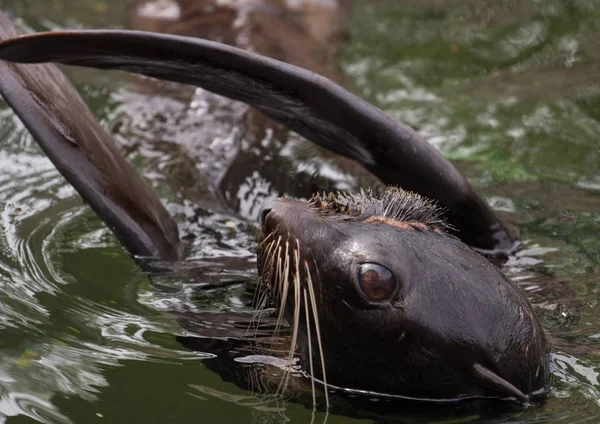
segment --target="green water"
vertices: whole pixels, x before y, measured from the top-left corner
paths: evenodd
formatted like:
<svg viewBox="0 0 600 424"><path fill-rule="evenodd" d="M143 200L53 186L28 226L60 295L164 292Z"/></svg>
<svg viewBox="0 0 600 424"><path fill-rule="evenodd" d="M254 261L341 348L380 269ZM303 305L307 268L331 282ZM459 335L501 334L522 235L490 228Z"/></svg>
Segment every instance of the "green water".
<svg viewBox="0 0 600 424"><path fill-rule="evenodd" d="M468 416L446 422L539 422L600 423L600 307L597 294L600 283L600 0L449 1L439 0L357 0L341 63L354 91L398 119L415 127L447 155L489 201L519 226L524 247L503 269L526 289L554 343L549 399L545 405L492 417ZM88 210L52 166L8 108L1 105L0 144L0 422L114 423L155 422L311 422L311 410L292 402L265 404L208 368L204 354L187 351L173 336L187 334L172 311L250 314L248 287L243 283L220 289L203 290L203 280L149 280L132 262L101 222ZM133 129L135 144L120 140L137 167L154 185L172 211L185 215L193 207L173 194L173 182L163 183L155 152L138 139L156 129L139 117L159 106L166 116L183 108L186 101L174 89L163 95L133 88L129 76L92 71L70 70L66 71L103 124L109 129L123 121ZM22 19L18 22L33 31L70 27L122 27L126 11L123 0L88 1L0 0L0 8ZM189 257L198 260L237 259L225 270L241 280L254 278L252 230L245 221L233 215L203 215ZM314 422L353 422L351 418L317 412ZM186 181L175 189L197 193L201 189ZM406 417L404 422L424 422L427 410L417 418ZM163 140L172 135L161 126Z"/></svg>

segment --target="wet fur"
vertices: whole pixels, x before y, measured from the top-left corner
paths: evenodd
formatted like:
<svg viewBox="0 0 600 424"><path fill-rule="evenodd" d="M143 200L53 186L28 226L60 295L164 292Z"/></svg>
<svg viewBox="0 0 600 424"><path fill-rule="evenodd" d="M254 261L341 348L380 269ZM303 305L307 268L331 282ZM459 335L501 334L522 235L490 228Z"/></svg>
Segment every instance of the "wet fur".
<svg viewBox="0 0 600 424"><path fill-rule="evenodd" d="M388 187L383 194L377 195L368 189L355 194L351 193L328 193L318 194L310 199L309 203L319 210L320 214L347 215L365 221L379 218L399 222L414 222L433 229L447 232L450 228L443 216L443 209L430 200L416 194L394 187Z"/></svg>

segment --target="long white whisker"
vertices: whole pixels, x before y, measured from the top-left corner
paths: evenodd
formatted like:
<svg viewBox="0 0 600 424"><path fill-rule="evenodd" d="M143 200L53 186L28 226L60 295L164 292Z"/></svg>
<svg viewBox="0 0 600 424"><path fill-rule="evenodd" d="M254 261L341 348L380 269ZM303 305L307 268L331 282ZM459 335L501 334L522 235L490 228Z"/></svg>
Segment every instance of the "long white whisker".
<svg viewBox="0 0 600 424"><path fill-rule="evenodd" d="M277 264L279 264L281 257L281 252L280 245L282 236L279 236L276 243L274 247L274 251L273 253L272 260L269 264L269 268L270 266L271 270L277 257ZM277 299L278 293L280 290L280 275L276 274L279 272L279 268L277 268L273 284L271 288L273 296L273 299Z"/></svg>
<svg viewBox="0 0 600 424"><path fill-rule="evenodd" d="M262 314L266 307L268 303L268 294L266 291L262 294L261 298L253 315L251 323L254 323L254 337L257 337L261 322ZM249 334L250 326L247 331L247 334Z"/></svg>
<svg viewBox="0 0 600 424"><path fill-rule="evenodd" d="M306 328L308 343L309 364L311 384L313 404L313 410L316 409L316 396L315 383L313 362L312 353L311 327L310 322L309 315L308 300L308 296L306 290L307 289L303 289L304 297L304 305L306 321Z"/></svg>
<svg viewBox="0 0 600 424"><path fill-rule="evenodd" d="M289 288L289 268L290 264L289 251L289 241L286 241L285 246L285 259L283 267L283 278L284 278L282 286L281 294L279 297L280 303L279 308L279 312L277 320L276 335L278 335L280 327L283 320Z"/></svg>
<svg viewBox="0 0 600 424"><path fill-rule="evenodd" d="M299 269L299 252L294 249L295 266L296 270L293 281L294 287L294 312L292 328L292 337L288 357L288 362L290 365L293 361L295 349L297 343L299 326L301 303L301 285ZM290 372L288 371L284 378L283 391L286 388L289 380Z"/></svg>
<svg viewBox="0 0 600 424"><path fill-rule="evenodd" d="M276 293L279 293L285 289L281 288L285 285L284 280L283 274L284 270L284 262L281 257L281 245L278 249L278 257L277 262L276 277L277 287ZM277 338L279 336L280 328L282 324L282 320L281 305L280 306L278 316L275 324L275 328L273 334L274 338ZM281 300L276 294L273 298L273 303L279 303Z"/></svg>
<svg viewBox="0 0 600 424"><path fill-rule="evenodd" d="M267 247L265 250L265 255L264 253L262 263L263 273L266 268L265 265L268 259L269 251L270 248L272 248L273 242L272 242L267 245ZM257 301L258 298L263 288L263 284L259 283L256 288L253 298L253 305L256 305Z"/></svg>
<svg viewBox="0 0 600 424"><path fill-rule="evenodd" d="M266 268L270 269L272 268L275 257L275 251L276 253L278 247L281 240L281 236L279 236L276 243L274 241L269 244L269 248L273 250L272 251L268 251L267 255L264 256L269 259L267 260L269 261L265 261L265 266L262 268Z"/></svg>
<svg viewBox="0 0 600 424"><path fill-rule="evenodd" d="M267 303L268 289L264 284L259 283L255 291L253 299L253 303L255 306L255 310L247 329L246 334L250 335L250 330L254 325L254 336L257 335L260 324L260 319L262 311L265 309ZM269 267L268 261L270 260L272 264L274 252L274 241L273 241L267 245L263 259L263 271Z"/></svg>
<svg viewBox="0 0 600 424"><path fill-rule="evenodd" d="M284 312L286 307L287 294L289 290L289 270L290 266L289 243L288 239L285 244L285 258L283 274L284 279L283 284L282 294L280 298L280 305L278 317L277 324L278 329L283 319ZM286 377L290 372L286 370L278 388L275 394L282 396L283 387L285 386L286 382Z"/></svg>
<svg viewBox="0 0 600 424"><path fill-rule="evenodd" d="M319 319L313 283L312 281L310 269L307 262L304 260L304 264L307 275L307 285L311 304L313 312L313 316L319 351L322 368L322 377L323 379L326 407L329 408L329 400L327 384L325 361L323 350Z"/></svg>
<svg viewBox="0 0 600 424"><path fill-rule="evenodd" d="M265 237L264 238L258 245L259 248L268 241L270 237L272 237L275 233L275 231L272 231Z"/></svg>

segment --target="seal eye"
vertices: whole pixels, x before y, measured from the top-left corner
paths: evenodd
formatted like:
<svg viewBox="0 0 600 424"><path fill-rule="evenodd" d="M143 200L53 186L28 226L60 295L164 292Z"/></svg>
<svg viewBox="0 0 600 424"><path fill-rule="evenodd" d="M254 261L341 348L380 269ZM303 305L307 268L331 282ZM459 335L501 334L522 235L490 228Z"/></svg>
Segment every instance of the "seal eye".
<svg viewBox="0 0 600 424"><path fill-rule="evenodd" d="M358 284L363 294L371 301L380 301L388 299L394 292L396 287L396 283L393 275L391 271L385 267L381 265L373 263L365 263L358 266L357 275Z"/></svg>

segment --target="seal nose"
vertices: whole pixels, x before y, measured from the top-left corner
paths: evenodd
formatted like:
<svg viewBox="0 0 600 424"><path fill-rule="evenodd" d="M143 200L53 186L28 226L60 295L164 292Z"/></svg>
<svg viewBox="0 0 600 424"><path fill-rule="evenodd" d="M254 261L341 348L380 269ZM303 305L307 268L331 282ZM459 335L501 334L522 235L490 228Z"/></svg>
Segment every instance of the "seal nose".
<svg viewBox="0 0 600 424"><path fill-rule="evenodd" d="M263 203L260 213L260 221L263 228L266 226L266 222L268 214L279 205L280 201L276 198L267 198Z"/></svg>

